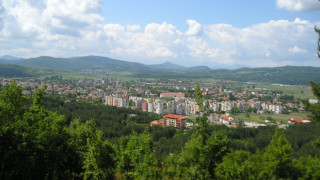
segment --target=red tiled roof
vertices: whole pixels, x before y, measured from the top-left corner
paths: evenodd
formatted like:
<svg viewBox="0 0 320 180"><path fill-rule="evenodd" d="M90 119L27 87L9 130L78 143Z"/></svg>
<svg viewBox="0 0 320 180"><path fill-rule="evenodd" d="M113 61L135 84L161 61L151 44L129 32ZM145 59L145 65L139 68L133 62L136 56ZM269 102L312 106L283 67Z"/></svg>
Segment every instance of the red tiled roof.
<svg viewBox="0 0 320 180"><path fill-rule="evenodd" d="M214 113L210 113L210 116L216 116L220 114Z"/></svg>
<svg viewBox="0 0 320 180"><path fill-rule="evenodd" d="M163 95L184 95L184 93L178 92L179 93L166 92L164 93L160 93Z"/></svg>
<svg viewBox="0 0 320 180"><path fill-rule="evenodd" d="M164 116L163 119L171 118L172 119L176 119L180 121L185 119L186 118L180 115L170 114L168 114Z"/></svg>
<svg viewBox="0 0 320 180"><path fill-rule="evenodd" d="M149 124L152 126L157 125L162 126L163 125L163 121L155 120L157 121L153 121Z"/></svg>
<svg viewBox="0 0 320 180"><path fill-rule="evenodd" d="M309 123L312 122L308 120L304 120L297 118L290 118L289 121L297 123Z"/></svg>
<svg viewBox="0 0 320 180"><path fill-rule="evenodd" d="M219 118L223 119L229 116L226 116L228 115L223 114L219 116L221 117Z"/></svg>

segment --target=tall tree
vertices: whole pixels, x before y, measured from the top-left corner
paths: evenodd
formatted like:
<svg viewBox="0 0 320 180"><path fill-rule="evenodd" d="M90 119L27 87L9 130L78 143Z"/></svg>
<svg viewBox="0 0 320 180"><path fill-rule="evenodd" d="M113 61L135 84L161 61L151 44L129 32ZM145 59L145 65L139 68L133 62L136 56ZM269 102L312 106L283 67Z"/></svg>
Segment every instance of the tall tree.
<svg viewBox="0 0 320 180"><path fill-rule="evenodd" d="M102 131L97 129L94 120L90 120L85 123L81 123L79 119L75 119L77 120L72 121L68 129L68 131L71 137L69 143L72 148L76 150L75 158L77 166L78 172L84 172L79 175L85 179L102 179L109 178L113 177L115 166L115 151L112 145L106 140L102 140Z"/></svg>
<svg viewBox="0 0 320 180"><path fill-rule="evenodd" d="M271 178L279 179L284 178L282 179L287 179L294 178L294 166L292 160L293 160L292 156L293 150L290 143L288 141L285 136L283 131L277 128L274 134L270 143L267 147L262 157L263 163L263 167L259 175L261 179L273 179Z"/></svg>
<svg viewBox="0 0 320 180"><path fill-rule="evenodd" d="M33 98L33 105L27 110L25 103L25 98L22 94L22 88L14 83L5 86L6 87L0 96L0 109L1 119L7 122L1 123L1 171L0 175L5 179L19 178L26 179L39 179L68 178L72 176L73 169L73 165L70 165L69 157L70 153L67 142L68 137L69 137L65 129L65 122L64 117L52 112L45 110L42 105L41 100L44 90L44 88L37 90ZM11 142L3 142L2 140L8 138Z"/></svg>
<svg viewBox="0 0 320 180"><path fill-rule="evenodd" d="M246 151L233 151L224 157L222 163L218 164L215 170L217 180L218 179L222 179L226 180L231 179L245 180L250 179L257 179L260 168L259 168L261 164L261 156L259 152L253 155Z"/></svg>
<svg viewBox="0 0 320 180"><path fill-rule="evenodd" d="M120 144L117 156L117 171L126 179L155 179L159 178L160 173L159 172L159 168L157 160L153 151L152 137L146 128L143 134L137 134L136 132L132 132L131 135L120 138Z"/></svg>
<svg viewBox="0 0 320 180"><path fill-rule="evenodd" d="M217 163L221 162L224 155L229 152L229 148L228 148L230 141L225 135L220 132L215 132L210 135L208 131L207 117L205 108L203 105L203 100L201 90L198 84L195 91L196 95L196 102L199 107L200 112L197 121L198 125L196 128L195 132L190 139L186 144L182 151L178 156L172 155L167 158L164 173L168 176L186 179L211 179L215 177L214 169Z"/></svg>

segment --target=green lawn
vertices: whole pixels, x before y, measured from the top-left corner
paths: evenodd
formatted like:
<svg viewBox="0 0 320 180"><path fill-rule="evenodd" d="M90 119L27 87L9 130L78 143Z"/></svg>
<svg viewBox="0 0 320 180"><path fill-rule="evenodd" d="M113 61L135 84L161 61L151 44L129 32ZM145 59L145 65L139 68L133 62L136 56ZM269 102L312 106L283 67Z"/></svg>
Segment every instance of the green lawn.
<svg viewBox="0 0 320 180"><path fill-rule="evenodd" d="M249 116L245 114L233 115L230 116L236 119L242 119L243 121L250 122L264 123L266 119L267 120L272 120L272 119L280 123L284 123L288 122L288 119L291 118L295 118L308 119L307 117L308 113L294 113L290 114L249 114Z"/></svg>
<svg viewBox="0 0 320 180"><path fill-rule="evenodd" d="M292 95L297 98L315 98L311 90L311 87L309 86L284 86L266 85L255 85L256 88L265 88L278 91L282 91L284 93L282 94ZM256 91L258 90L252 89L249 90L252 91Z"/></svg>

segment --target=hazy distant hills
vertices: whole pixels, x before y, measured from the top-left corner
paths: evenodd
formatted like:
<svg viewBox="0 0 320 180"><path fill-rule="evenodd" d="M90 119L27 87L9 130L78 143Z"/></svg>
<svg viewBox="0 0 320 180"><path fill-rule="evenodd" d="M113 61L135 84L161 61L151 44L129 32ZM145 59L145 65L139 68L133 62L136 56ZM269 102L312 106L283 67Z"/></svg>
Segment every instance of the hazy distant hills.
<svg viewBox="0 0 320 180"><path fill-rule="evenodd" d="M147 65L139 63L113 59L112 58L97 56L88 56L68 58L58 58L46 56L43 56L35 58L23 59L10 56L4 56L0 58L0 76L5 76L12 75L18 77L32 76L37 69L50 69L66 71L103 73L122 72L126 72L131 74L130 76L140 77L161 78L209 78L247 82L279 83L284 84L298 84L309 85L309 81L312 80L319 83L320 79L320 67L293 66L289 66L270 68L241 68L233 70L225 69L210 69L209 67L205 66L186 67L167 62L161 64ZM2 62L8 63L7 64L1 63Z"/></svg>
<svg viewBox="0 0 320 180"><path fill-rule="evenodd" d="M8 55L4 55L6 56L1 56L0 59L0 63L2 63L15 64L23 60L22 58L19 58Z"/></svg>
<svg viewBox="0 0 320 180"><path fill-rule="evenodd" d="M18 65L35 68L45 68L62 70L79 71L98 71L121 72L137 72L141 73L142 72L180 72L178 73L184 72L204 70L210 70L210 68L206 66L201 66L189 67L189 68L171 63L167 62L160 64L150 65L146 65L139 63L113 59L107 57L95 56L88 56L68 58L58 58L46 56L42 56L40 57L27 59L20 61L16 63Z"/></svg>
<svg viewBox="0 0 320 180"><path fill-rule="evenodd" d="M33 76L32 71L31 69L17 65L5 63L0 63L0 77L31 77Z"/></svg>
<svg viewBox="0 0 320 180"><path fill-rule="evenodd" d="M72 58L57 58L46 56L42 56L40 57L27 59L17 63L19 65L35 68L45 68L62 70L79 71L109 71L113 72L132 71L140 71L146 69L146 65L144 65L139 63L117 60L105 57L95 56L74 57Z"/></svg>
<svg viewBox="0 0 320 180"><path fill-rule="evenodd" d="M178 65L168 62L167 62L160 64L148 65L148 67L154 70L159 71L167 71L182 72L186 70L187 68L183 66Z"/></svg>
<svg viewBox="0 0 320 180"><path fill-rule="evenodd" d="M256 82L269 83L292 84L296 84L309 85L310 80L320 83L320 67L296 66L282 66L284 67L264 68L242 68L234 70L210 70L208 73L216 78L221 79L238 81L245 82Z"/></svg>

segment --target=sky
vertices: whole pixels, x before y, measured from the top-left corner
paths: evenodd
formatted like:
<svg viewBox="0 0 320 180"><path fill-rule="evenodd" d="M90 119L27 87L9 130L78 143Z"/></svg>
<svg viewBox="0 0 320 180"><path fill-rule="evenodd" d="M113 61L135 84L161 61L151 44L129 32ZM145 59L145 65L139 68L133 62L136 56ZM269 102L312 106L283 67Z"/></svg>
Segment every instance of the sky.
<svg viewBox="0 0 320 180"><path fill-rule="evenodd" d="M212 68L261 67L273 67L289 65L302 66L320 66L320 61L316 53L318 35L314 31L314 25L320 26L320 2L316 0L244 0L240 1L230 0L118 0L0 0L0 56L7 55L24 58L43 56L64 57L70 57L92 55L104 56L117 59L148 64L158 64L166 61L185 66L198 66L205 65Z"/></svg>

